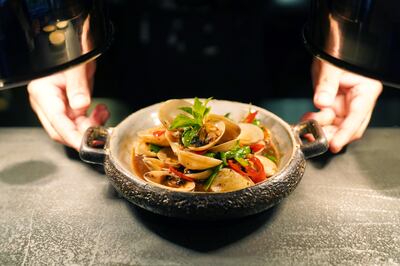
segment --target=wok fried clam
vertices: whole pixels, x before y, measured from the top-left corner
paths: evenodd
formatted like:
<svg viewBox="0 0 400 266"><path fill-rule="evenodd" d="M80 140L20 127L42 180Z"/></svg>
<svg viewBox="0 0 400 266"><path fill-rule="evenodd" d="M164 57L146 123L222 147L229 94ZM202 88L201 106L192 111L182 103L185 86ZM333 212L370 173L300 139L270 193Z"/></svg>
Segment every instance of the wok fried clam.
<svg viewBox="0 0 400 266"><path fill-rule="evenodd" d="M239 121L233 121L229 117L219 114L213 114L207 104L213 99L209 98L203 101L195 98L193 103L183 100L168 100L161 105L158 115L162 125L138 132L133 152L133 167L137 175L151 184L175 191L190 192L229 192L252 186L265 180L275 174L278 168L280 155L274 143L270 132L257 117L257 111L253 111L249 107L249 112Z"/></svg>

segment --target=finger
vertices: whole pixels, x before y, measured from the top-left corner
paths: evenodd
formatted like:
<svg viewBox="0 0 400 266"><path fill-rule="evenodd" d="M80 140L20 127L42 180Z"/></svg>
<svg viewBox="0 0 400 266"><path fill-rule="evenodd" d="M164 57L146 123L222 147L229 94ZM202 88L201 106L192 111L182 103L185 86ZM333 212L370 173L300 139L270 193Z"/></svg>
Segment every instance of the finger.
<svg viewBox="0 0 400 266"><path fill-rule="evenodd" d="M326 138L327 138L328 142L329 143L333 138L338 129L339 128L333 125L326 125L328 126L323 126L323 130Z"/></svg>
<svg viewBox="0 0 400 266"><path fill-rule="evenodd" d="M31 105L33 110L34 110L38 117L43 127L50 137L53 140L63 144L66 144L64 140L54 129L43 112L40 107L35 101L35 100L30 98Z"/></svg>
<svg viewBox="0 0 400 266"><path fill-rule="evenodd" d="M352 92L353 95L350 94L349 105L349 112L346 118L342 122L339 126L339 130L335 135L331 143L331 150L334 152L338 152L347 144L362 136L356 136L357 132L363 133L365 129L369 122L375 103L376 102L370 98L374 98L379 88L363 88L369 90L363 90L359 89L362 84L354 88L354 92ZM340 120L335 122L340 123Z"/></svg>
<svg viewBox="0 0 400 266"><path fill-rule="evenodd" d="M78 150L81 142L82 135L77 129L75 125L71 119L67 114L67 100L58 88L52 87L51 88L52 84L47 84L48 89L46 93L36 99L37 105L40 106L43 115L47 120L51 126L64 141L63 142L64 144L69 146ZM45 121L44 119L41 120Z"/></svg>
<svg viewBox="0 0 400 266"><path fill-rule="evenodd" d="M70 108L71 107L74 111L86 111L90 104L91 98L90 99L91 89L91 81L88 75L88 65L83 64L68 70L65 72L66 84L66 92Z"/></svg>
<svg viewBox="0 0 400 266"><path fill-rule="evenodd" d="M322 111L316 112L311 112L307 113L302 117L302 121L307 120L313 119L317 121L320 125L325 126L323 125L328 125L332 124L336 116L334 111L330 108L324 108L320 110Z"/></svg>
<svg viewBox="0 0 400 266"><path fill-rule="evenodd" d="M322 62L320 67L319 72L314 75L314 80L313 81L315 89L314 98L314 103L317 108L329 107L333 104L338 91L339 87L340 76L343 71L337 68L330 64L325 62Z"/></svg>
<svg viewBox="0 0 400 266"><path fill-rule="evenodd" d="M83 116L78 117L75 121L78 127L78 130L82 133L84 133L89 127L96 126L104 125L105 123L108 119L110 115L110 114L107 108L104 104L98 104L94 109L92 112L89 117Z"/></svg>

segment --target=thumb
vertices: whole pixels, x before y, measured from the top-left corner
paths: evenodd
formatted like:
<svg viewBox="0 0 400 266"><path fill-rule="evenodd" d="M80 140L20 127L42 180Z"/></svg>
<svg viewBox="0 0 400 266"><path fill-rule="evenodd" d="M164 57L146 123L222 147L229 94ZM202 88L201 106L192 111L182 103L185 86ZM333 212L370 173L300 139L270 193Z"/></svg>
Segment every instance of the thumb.
<svg viewBox="0 0 400 266"><path fill-rule="evenodd" d="M80 65L69 70L65 71L66 81L66 92L69 104L72 110L77 111L81 110L85 110L89 107L91 100L90 93L91 95L91 81L87 69L88 66L86 64Z"/></svg>
<svg viewBox="0 0 400 266"><path fill-rule="evenodd" d="M315 90L314 97L314 105L318 108L322 108L331 107L334 103L339 87L340 77L342 73L342 70L328 63L324 62L317 60L319 61L313 62L320 65L317 72L313 75L314 89Z"/></svg>

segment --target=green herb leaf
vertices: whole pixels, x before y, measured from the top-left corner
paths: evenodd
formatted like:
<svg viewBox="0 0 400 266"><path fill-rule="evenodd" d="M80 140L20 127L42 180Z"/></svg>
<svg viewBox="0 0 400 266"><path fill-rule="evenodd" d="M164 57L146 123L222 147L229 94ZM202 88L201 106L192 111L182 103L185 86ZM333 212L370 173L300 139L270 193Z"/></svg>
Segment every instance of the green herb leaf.
<svg viewBox="0 0 400 266"><path fill-rule="evenodd" d="M211 108L206 106L211 99L212 101L212 97L209 98L204 101L204 105L197 97L194 99L194 103L192 109L192 114L195 120L201 125L203 124L203 120L204 118L209 112Z"/></svg>
<svg viewBox="0 0 400 266"><path fill-rule="evenodd" d="M154 144L149 144L150 151L156 153L157 153L163 148L159 146Z"/></svg>
<svg viewBox="0 0 400 266"><path fill-rule="evenodd" d="M260 127L261 125L261 121L258 119L254 119L252 123L253 124Z"/></svg>
<svg viewBox="0 0 400 266"><path fill-rule="evenodd" d="M213 152L208 152L204 154L204 156L211 157L211 158L215 158L217 154Z"/></svg>
<svg viewBox="0 0 400 266"><path fill-rule="evenodd" d="M210 112L211 108L207 106L208 102L213 99L211 98L206 99L203 104L197 97L194 99L194 103L192 107L180 107L179 109L189 114L190 115L180 114L178 115L171 124L169 129L171 130L188 127L193 127L197 129L197 127L201 127L203 124L203 120L206 115Z"/></svg>
<svg viewBox="0 0 400 266"><path fill-rule="evenodd" d="M198 134L199 128L196 124L194 127L187 127L185 128L181 139L184 146L187 147L191 145L193 140Z"/></svg>
<svg viewBox="0 0 400 266"><path fill-rule="evenodd" d="M223 167L225 165L221 164L217 166L213 169L213 172L208 178L205 183L204 187L205 191L208 191L213 182L215 178L219 172Z"/></svg>
<svg viewBox="0 0 400 266"><path fill-rule="evenodd" d="M188 127L193 126L198 126L198 124L194 119L189 117L182 114L179 114L174 120L170 126L170 128L168 129L172 130L180 128Z"/></svg>
<svg viewBox="0 0 400 266"><path fill-rule="evenodd" d="M266 157L275 163L277 163L277 158L273 155L268 154L264 154L262 155Z"/></svg>
<svg viewBox="0 0 400 266"><path fill-rule="evenodd" d="M180 107L179 109L188 113L192 115L192 107Z"/></svg>
<svg viewBox="0 0 400 266"><path fill-rule="evenodd" d="M248 161L243 158L239 157L234 157L234 158L241 166L245 167L249 165Z"/></svg>

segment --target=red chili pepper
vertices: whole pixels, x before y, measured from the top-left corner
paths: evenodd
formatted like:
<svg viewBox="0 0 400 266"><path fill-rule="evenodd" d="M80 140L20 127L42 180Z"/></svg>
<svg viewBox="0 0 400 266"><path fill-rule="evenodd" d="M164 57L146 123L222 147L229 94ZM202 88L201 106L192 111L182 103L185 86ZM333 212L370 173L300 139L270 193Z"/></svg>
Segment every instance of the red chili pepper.
<svg viewBox="0 0 400 266"><path fill-rule="evenodd" d="M244 176L247 176L247 173L242 170L240 165L236 163L232 160L228 160L227 162L228 162L229 167L238 173Z"/></svg>
<svg viewBox="0 0 400 266"><path fill-rule="evenodd" d="M181 178L187 181L193 181L193 179L187 176L181 172L180 172L176 169L174 167L170 166L169 169L169 171Z"/></svg>
<svg viewBox="0 0 400 266"><path fill-rule="evenodd" d="M195 151L193 152L199 155L202 155L208 152L206 151L208 150L204 150L202 151Z"/></svg>
<svg viewBox="0 0 400 266"><path fill-rule="evenodd" d="M165 134L165 130L157 130L159 131L155 131L151 134L153 134L153 136L158 137L163 136L161 135Z"/></svg>
<svg viewBox="0 0 400 266"><path fill-rule="evenodd" d="M260 143L253 143L255 144L251 144L250 147L250 148L252 151L254 153L261 150L265 147L264 144Z"/></svg>
<svg viewBox="0 0 400 266"><path fill-rule="evenodd" d="M256 112L250 112L247 116L244 121L246 123L253 123L254 120L258 112L259 111L254 111Z"/></svg>
<svg viewBox="0 0 400 266"><path fill-rule="evenodd" d="M251 165L244 167L245 171L243 171L241 166L238 164L233 161L235 160L229 160L227 161L230 168L237 172L238 173L244 176L247 176L251 178L253 182L258 183L266 179L266 174L263 166L259 159L255 157L252 157L248 160L251 161L254 165L254 167L250 166Z"/></svg>
<svg viewBox="0 0 400 266"><path fill-rule="evenodd" d="M263 165L260 160L256 157L252 156L254 157L249 158L249 162L250 161L254 164L254 168L250 166L245 167L246 171L247 172L249 177L256 183L258 183L266 179L266 174Z"/></svg>

